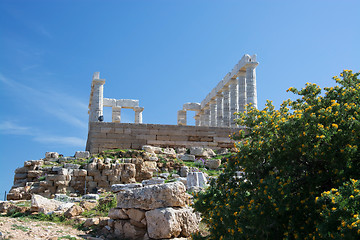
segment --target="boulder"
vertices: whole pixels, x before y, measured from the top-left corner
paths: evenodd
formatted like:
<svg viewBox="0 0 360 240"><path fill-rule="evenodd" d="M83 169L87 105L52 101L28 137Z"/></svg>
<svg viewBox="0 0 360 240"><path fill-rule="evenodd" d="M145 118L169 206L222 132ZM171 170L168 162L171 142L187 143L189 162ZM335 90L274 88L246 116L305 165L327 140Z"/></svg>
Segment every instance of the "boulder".
<svg viewBox="0 0 360 240"><path fill-rule="evenodd" d="M143 238L146 233L146 229L140 228L133 225L129 222L125 222L125 224L123 226L123 231L125 239L143 239Z"/></svg>
<svg viewBox="0 0 360 240"><path fill-rule="evenodd" d="M90 200L92 201L88 201L84 200L86 201L81 201L79 205L81 205L79 206L86 210L90 210L96 207L97 203L96 201Z"/></svg>
<svg viewBox="0 0 360 240"><path fill-rule="evenodd" d="M221 160L219 159L208 159L210 160L206 160L205 165L207 167L210 169L215 169L219 168L219 167L221 164Z"/></svg>
<svg viewBox="0 0 360 240"><path fill-rule="evenodd" d="M159 154L162 153L162 149L160 147L156 147L148 145L145 145L141 148L146 152Z"/></svg>
<svg viewBox="0 0 360 240"><path fill-rule="evenodd" d="M204 173L200 172L189 172L187 176L187 189L190 189L192 187L197 187L204 188L206 185L207 181L205 176Z"/></svg>
<svg viewBox="0 0 360 240"><path fill-rule="evenodd" d="M65 163L64 166L64 168L69 169L79 169L80 167L80 165L78 164L69 163Z"/></svg>
<svg viewBox="0 0 360 240"><path fill-rule="evenodd" d="M185 206L188 199L188 197L186 193L186 189L184 184L180 182L174 182L170 183L161 184L146 186L141 188L125 189L126 190L117 193L118 208L136 208L140 209L149 210L157 208L175 206Z"/></svg>
<svg viewBox="0 0 360 240"><path fill-rule="evenodd" d="M117 208L113 208L109 210L108 218L109 216L112 219L120 219L124 220L129 219L129 217L125 212L123 209Z"/></svg>
<svg viewBox="0 0 360 240"><path fill-rule="evenodd" d="M183 177L187 177L187 175L189 171L189 167L187 166L182 166L180 169L180 176Z"/></svg>
<svg viewBox="0 0 360 240"><path fill-rule="evenodd" d="M151 210L146 212L147 230L150 238L158 239L178 237L178 236L189 237L191 233L197 232L198 230L199 220L196 215L191 208L182 208L176 209L168 207L169 208L162 208Z"/></svg>
<svg viewBox="0 0 360 240"><path fill-rule="evenodd" d="M121 177L121 182L126 183L134 183L136 182L135 178L136 174L136 171L135 164L129 163L125 163L121 165L123 165Z"/></svg>
<svg viewBox="0 0 360 240"><path fill-rule="evenodd" d="M99 218L90 218L86 219L86 220L83 225L85 227L91 227L99 224L100 221Z"/></svg>
<svg viewBox="0 0 360 240"><path fill-rule="evenodd" d="M48 160L58 159L59 158L59 154L56 152L46 152L45 154L45 158Z"/></svg>
<svg viewBox="0 0 360 240"><path fill-rule="evenodd" d="M90 157L90 155L89 151L76 151L75 154L75 158L77 159L81 158L85 158L86 159Z"/></svg>
<svg viewBox="0 0 360 240"><path fill-rule="evenodd" d="M66 211L74 205L74 203L64 203L56 200L48 199L39 195L35 194L33 194L31 200L31 209L29 209L33 212L40 212L46 214L55 211L65 212Z"/></svg>
<svg viewBox="0 0 360 240"><path fill-rule="evenodd" d="M165 182L165 180L160 178L154 178L147 180L143 180L142 183L143 186L145 186L157 184L164 184Z"/></svg>
<svg viewBox="0 0 360 240"><path fill-rule="evenodd" d="M191 155L195 155L197 157L211 157L216 155L212 149L200 147L191 147L190 149L190 153Z"/></svg>
<svg viewBox="0 0 360 240"><path fill-rule="evenodd" d="M129 183L127 184L115 184L111 186L111 191L115 193L126 190L126 189L130 189L142 187L142 184L138 183Z"/></svg>
<svg viewBox="0 0 360 240"><path fill-rule="evenodd" d="M140 222L145 218L145 211L140 209L129 209L125 210L126 214L130 217L129 218L135 221Z"/></svg>
<svg viewBox="0 0 360 240"><path fill-rule="evenodd" d="M194 162L195 160L195 155L187 154L181 154L177 156L181 159L179 160L186 161L190 161Z"/></svg>
<svg viewBox="0 0 360 240"><path fill-rule="evenodd" d="M73 218L72 217L80 215L84 210L84 209L77 205L74 205L70 208L64 213L65 217L69 218Z"/></svg>

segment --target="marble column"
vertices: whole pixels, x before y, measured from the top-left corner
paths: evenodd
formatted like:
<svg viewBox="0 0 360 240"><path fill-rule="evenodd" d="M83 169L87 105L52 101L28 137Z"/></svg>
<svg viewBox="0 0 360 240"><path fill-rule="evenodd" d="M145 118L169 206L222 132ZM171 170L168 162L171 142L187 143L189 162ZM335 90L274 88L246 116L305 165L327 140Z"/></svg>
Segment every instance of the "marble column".
<svg viewBox="0 0 360 240"><path fill-rule="evenodd" d="M187 116L186 111L182 110L180 110L178 111L178 115L177 119L178 125L185 125L183 126L187 125Z"/></svg>
<svg viewBox="0 0 360 240"><path fill-rule="evenodd" d="M94 76L92 82L93 87L92 98L90 113L90 122L95 122L99 121L99 117L103 116L103 85L105 84L105 80L103 79L94 79L99 77L99 74L94 74Z"/></svg>
<svg viewBox="0 0 360 240"><path fill-rule="evenodd" d="M245 107L245 106L247 103L246 81L246 72L242 71L241 70L238 74L238 110L239 112L243 112L246 110Z"/></svg>
<svg viewBox="0 0 360 240"><path fill-rule="evenodd" d="M120 123L121 121L121 107L112 107L112 122L115 122Z"/></svg>
<svg viewBox="0 0 360 240"><path fill-rule="evenodd" d="M200 125L198 126L204 126L204 115L205 117L204 113L204 109L202 109L199 111L200 121Z"/></svg>
<svg viewBox="0 0 360 240"><path fill-rule="evenodd" d="M218 94L217 92L216 98L217 114L217 126L219 127L223 126L223 96L221 92L219 92Z"/></svg>
<svg viewBox="0 0 360 240"><path fill-rule="evenodd" d="M209 125L213 127L216 127L217 125L217 110L216 101L215 99L211 99L210 102L210 123Z"/></svg>
<svg viewBox="0 0 360 240"><path fill-rule="evenodd" d="M230 125L230 95L229 86L227 85L223 87L223 126L225 127L229 127Z"/></svg>
<svg viewBox="0 0 360 240"><path fill-rule="evenodd" d="M230 82L230 125L231 127L235 127L237 126L234 120L236 119L236 115L235 117L234 113L238 112L238 86L237 80L236 78L232 78L229 82Z"/></svg>
<svg viewBox="0 0 360 240"><path fill-rule="evenodd" d="M246 86L247 100L247 104L252 103L253 108L257 108L257 98L256 79L256 72L255 68L257 67L258 63L256 62L250 62L245 66L246 68Z"/></svg>
<svg viewBox="0 0 360 240"><path fill-rule="evenodd" d="M210 106L208 105L207 104L204 108L204 126L210 126Z"/></svg>
<svg viewBox="0 0 360 240"><path fill-rule="evenodd" d="M194 116L195 122L195 126L200 126L200 116L201 115L197 114Z"/></svg>
<svg viewBox="0 0 360 240"><path fill-rule="evenodd" d="M134 107L135 115L135 123L137 123L141 124L142 122L142 113L144 109L143 107L136 107L135 109Z"/></svg>

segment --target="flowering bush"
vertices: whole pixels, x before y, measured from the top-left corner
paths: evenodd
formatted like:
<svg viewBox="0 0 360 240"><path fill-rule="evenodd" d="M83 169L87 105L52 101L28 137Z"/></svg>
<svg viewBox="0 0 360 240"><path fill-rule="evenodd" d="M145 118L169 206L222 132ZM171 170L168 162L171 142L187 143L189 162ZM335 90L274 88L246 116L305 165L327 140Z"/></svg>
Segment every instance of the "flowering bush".
<svg viewBox="0 0 360 240"><path fill-rule="evenodd" d="M202 213L203 221L208 224L210 233L208 239L329 239L343 234L351 239L359 238L359 232L355 231L360 208L353 205L356 201L344 201L349 194L347 189L343 183L354 179L360 179L360 153L357 149L360 145L360 85L359 74L345 69L338 77L332 77L339 84L334 87L326 88L323 95L320 86L308 83L302 90L291 88L287 90L300 96L296 101L287 100L283 102L277 111L269 100L262 111L249 106L247 113L239 114L238 125L247 127L234 137L238 154L227 162L225 171L214 181L206 192L197 195L194 208ZM342 189L332 205L327 204L328 198L335 194L331 189ZM350 230L343 230L341 211L349 213L344 218L345 226L355 223ZM360 198L359 193L354 190L351 194L356 199ZM239 176L238 171L244 171L243 177Z"/></svg>

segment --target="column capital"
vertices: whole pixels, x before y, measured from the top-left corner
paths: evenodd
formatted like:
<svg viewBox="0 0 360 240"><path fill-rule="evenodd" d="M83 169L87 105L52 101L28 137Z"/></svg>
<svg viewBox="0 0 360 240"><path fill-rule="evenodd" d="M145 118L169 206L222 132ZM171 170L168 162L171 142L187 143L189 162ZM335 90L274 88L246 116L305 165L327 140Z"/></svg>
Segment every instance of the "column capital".
<svg viewBox="0 0 360 240"><path fill-rule="evenodd" d="M217 92L216 96L217 98L222 97L223 97L223 96L222 92Z"/></svg>
<svg viewBox="0 0 360 240"><path fill-rule="evenodd" d="M237 75L239 76L237 77L246 77L246 71L239 71Z"/></svg>
<svg viewBox="0 0 360 240"><path fill-rule="evenodd" d="M221 88L222 92L229 91L230 88L229 85L224 85L222 89Z"/></svg>
<svg viewBox="0 0 360 240"><path fill-rule="evenodd" d="M216 99L214 98L213 98L208 102L211 104L215 104L216 103Z"/></svg>
<svg viewBox="0 0 360 240"><path fill-rule="evenodd" d="M94 79L93 81L92 79L92 84L95 85L104 85L105 83L105 79Z"/></svg>
<svg viewBox="0 0 360 240"><path fill-rule="evenodd" d="M132 109L136 112L142 112L144 109L144 107L135 107Z"/></svg>
<svg viewBox="0 0 360 240"><path fill-rule="evenodd" d="M231 78L229 82L230 85L234 85L237 84L237 79L235 78Z"/></svg>
<svg viewBox="0 0 360 240"><path fill-rule="evenodd" d="M248 69L253 69L257 67L259 63L257 62L248 62L245 66L246 69L250 68Z"/></svg>

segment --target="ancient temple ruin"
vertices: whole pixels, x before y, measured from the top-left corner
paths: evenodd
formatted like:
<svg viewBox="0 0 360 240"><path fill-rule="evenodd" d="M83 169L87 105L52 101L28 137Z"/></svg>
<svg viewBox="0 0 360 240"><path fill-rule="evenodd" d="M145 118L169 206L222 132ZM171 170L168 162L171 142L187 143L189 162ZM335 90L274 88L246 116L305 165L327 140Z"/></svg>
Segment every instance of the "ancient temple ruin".
<svg viewBox="0 0 360 240"><path fill-rule="evenodd" d="M139 107L139 100L127 99L112 99L103 97L103 92L105 81L105 79L100 79L100 73L96 71L93 75L89 104L89 122L94 122L103 121L103 107L112 107L112 122L121 123L121 108L128 109L133 109L135 113L135 118L134 123L142 123L142 112L144 109L143 107Z"/></svg>
<svg viewBox="0 0 360 240"><path fill-rule="evenodd" d="M236 117L235 112L244 112L247 104L251 103L253 107L257 108L256 74L256 68L258 64L256 60L256 55L250 56L246 53L234 67L231 72L229 72L205 98L201 103L186 103L183 105L183 109L178 111L178 125L187 125L187 111L195 111L195 125L198 126L227 127L236 127L235 119Z"/></svg>
<svg viewBox="0 0 360 240"><path fill-rule="evenodd" d="M256 108L257 104L256 79L256 68L258 64L256 59L256 55L250 56L246 54L241 59L234 67L217 85L205 98L201 103L185 103L182 110L178 111L178 125L150 124L142 124L142 112L145 108L139 107L139 100L125 99L112 99L103 97L103 91L105 80L100 78L99 72L94 73L91 86L91 91L89 105L89 129L86 149L92 153L97 153L109 149L141 149L143 145L151 145L161 147L204 147L216 149L221 148L229 148L233 147L234 141L228 136L240 130L235 121L236 115L233 113L245 111L245 106L250 103ZM135 113L135 118L134 123L121 123L121 108L126 108L133 109ZM104 122L103 113L103 107L112 107L112 122ZM187 126L187 111L195 111L195 126Z"/></svg>

